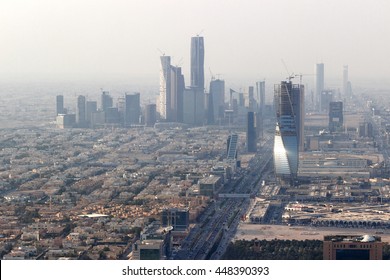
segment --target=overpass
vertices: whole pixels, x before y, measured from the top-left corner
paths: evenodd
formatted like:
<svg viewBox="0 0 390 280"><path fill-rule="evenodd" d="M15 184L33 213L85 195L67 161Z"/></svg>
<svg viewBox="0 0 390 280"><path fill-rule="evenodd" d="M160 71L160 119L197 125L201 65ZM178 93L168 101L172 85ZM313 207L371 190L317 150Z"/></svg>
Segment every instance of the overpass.
<svg viewBox="0 0 390 280"><path fill-rule="evenodd" d="M250 194L246 194L232 193L222 193L217 196L220 198L250 198Z"/></svg>

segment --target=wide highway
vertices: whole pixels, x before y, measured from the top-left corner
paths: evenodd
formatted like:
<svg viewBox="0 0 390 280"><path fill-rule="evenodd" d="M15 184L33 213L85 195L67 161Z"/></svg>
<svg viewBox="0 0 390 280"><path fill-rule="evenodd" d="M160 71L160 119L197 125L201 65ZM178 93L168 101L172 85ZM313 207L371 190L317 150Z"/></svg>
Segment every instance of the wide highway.
<svg viewBox="0 0 390 280"><path fill-rule="evenodd" d="M250 198L221 198L212 202L205 211L201 217L199 222L193 227L188 235L184 240L179 250L173 258L178 260L195 259L203 260L206 259L219 259L225 251L228 244L235 234L241 217L246 214L250 204ZM272 152L273 138L269 136L267 140L263 145L249 163L247 168L241 171L241 173L234 183L229 185L222 191L223 193L255 195L259 189L263 176L269 167L272 157Z"/></svg>

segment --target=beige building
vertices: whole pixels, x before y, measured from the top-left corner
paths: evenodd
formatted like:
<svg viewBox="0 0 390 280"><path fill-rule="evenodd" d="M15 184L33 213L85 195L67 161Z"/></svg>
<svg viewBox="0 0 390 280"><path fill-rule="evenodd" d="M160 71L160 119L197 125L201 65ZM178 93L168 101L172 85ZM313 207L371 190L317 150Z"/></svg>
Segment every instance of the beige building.
<svg viewBox="0 0 390 280"><path fill-rule="evenodd" d="M360 236L342 235L326 236L325 235L323 245L323 259L326 260L382 260L383 248L383 244L380 237L367 235Z"/></svg>

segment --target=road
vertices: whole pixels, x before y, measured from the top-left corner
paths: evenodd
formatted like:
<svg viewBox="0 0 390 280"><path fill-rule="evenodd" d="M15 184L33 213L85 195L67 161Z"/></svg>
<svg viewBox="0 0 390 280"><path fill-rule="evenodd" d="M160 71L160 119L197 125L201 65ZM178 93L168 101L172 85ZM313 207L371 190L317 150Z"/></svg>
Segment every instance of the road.
<svg viewBox="0 0 390 280"><path fill-rule="evenodd" d="M221 198L212 202L201 217L199 222L190 232L183 242L179 250L172 259L184 260L197 259L195 260L214 259L219 259L225 251L229 243L233 238L237 230L240 219L248 210L250 203L250 198ZM222 191L226 193L245 193L255 195L259 189L263 175L268 167L272 157L272 150L273 140L270 136L257 154L252 158L247 167L237 179L235 184L230 184Z"/></svg>

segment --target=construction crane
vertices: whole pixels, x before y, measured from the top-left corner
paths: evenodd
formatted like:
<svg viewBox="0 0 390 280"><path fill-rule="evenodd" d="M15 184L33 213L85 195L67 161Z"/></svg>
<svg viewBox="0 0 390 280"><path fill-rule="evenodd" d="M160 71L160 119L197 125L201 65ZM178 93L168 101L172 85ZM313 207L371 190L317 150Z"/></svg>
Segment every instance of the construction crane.
<svg viewBox="0 0 390 280"><path fill-rule="evenodd" d="M295 79L296 74L295 76L294 73L291 73L290 75L290 71L289 71L285 62L282 58L281 60L282 62L288 75L289 76L285 79L289 81L290 82L294 77Z"/></svg>
<svg viewBox="0 0 390 280"><path fill-rule="evenodd" d="M165 57L165 52L162 52L158 47L157 49L163 57L164 55Z"/></svg>
<svg viewBox="0 0 390 280"><path fill-rule="evenodd" d="M183 57L181 57L179 61L176 63L175 64L176 67L180 67L181 66L183 61Z"/></svg>
<svg viewBox="0 0 390 280"><path fill-rule="evenodd" d="M299 73L301 74L295 74L294 77L299 77L300 79L300 84L302 84L302 76L315 76L315 74L305 74Z"/></svg>
<svg viewBox="0 0 390 280"><path fill-rule="evenodd" d="M302 84L302 76L313 76L316 74L301 74L303 73L297 74L291 73L291 75L288 69L286 64L282 58L281 60L282 62L288 75L288 77L286 78L289 82L293 79L297 77L299 77L299 84Z"/></svg>
<svg viewBox="0 0 390 280"><path fill-rule="evenodd" d="M211 75L211 79L212 81L215 80L215 77L211 70L210 66L209 68L210 74Z"/></svg>

